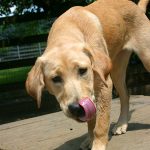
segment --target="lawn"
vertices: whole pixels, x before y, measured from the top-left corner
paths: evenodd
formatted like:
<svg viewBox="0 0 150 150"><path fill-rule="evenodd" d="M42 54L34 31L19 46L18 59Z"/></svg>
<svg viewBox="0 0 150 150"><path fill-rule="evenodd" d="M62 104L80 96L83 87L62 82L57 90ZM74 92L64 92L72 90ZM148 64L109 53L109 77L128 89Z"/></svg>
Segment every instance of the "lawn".
<svg viewBox="0 0 150 150"><path fill-rule="evenodd" d="M18 82L22 82L25 81L26 78L28 73L31 68L31 66L26 66L28 67L23 67L10 69L0 70L0 85L14 83Z"/></svg>

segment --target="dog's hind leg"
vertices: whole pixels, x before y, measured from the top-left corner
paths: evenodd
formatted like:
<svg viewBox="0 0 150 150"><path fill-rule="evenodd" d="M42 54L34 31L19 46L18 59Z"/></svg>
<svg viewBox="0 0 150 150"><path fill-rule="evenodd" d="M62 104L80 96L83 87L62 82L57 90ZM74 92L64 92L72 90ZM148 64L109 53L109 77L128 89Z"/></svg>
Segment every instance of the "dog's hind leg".
<svg viewBox="0 0 150 150"><path fill-rule="evenodd" d="M126 71L128 63L131 53L131 51L126 50L122 50L118 55L116 60L114 60L113 64L113 68L111 74L112 80L117 91L119 93L121 106L120 115L118 121L114 127L112 131L113 134L116 135L122 134L126 132L128 126L128 122L129 104L129 96L128 91L126 85L125 78L126 80Z"/></svg>
<svg viewBox="0 0 150 150"><path fill-rule="evenodd" d="M137 31L134 36L135 38L134 49L133 49L134 51L138 56L142 62L144 66L147 70L149 73L150 71L150 23L148 19L146 18L145 20L144 18L145 22L143 21L141 24L141 25Z"/></svg>
<svg viewBox="0 0 150 150"><path fill-rule="evenodd" d="M126 75L126 70L130 55L131 55L131 50L132 50L137 54L143 63L144 67L150 72L150 23L147 17L143 14L141 14L137 20L138 20L135 26L132 30L133 30L130 36L131 36L131 38L124 48L127 48L121 52L117 58L113 63L113 69L111 75L114 85L119 94L120 98L121 105L121 109L120 116L117 123L113 129L113 131L112 129L113 134L121 134L126 132L128 124L128 120L129 104L129 97L125 81ZM126 49L130 49L130 50L126 50Z"/></svg>

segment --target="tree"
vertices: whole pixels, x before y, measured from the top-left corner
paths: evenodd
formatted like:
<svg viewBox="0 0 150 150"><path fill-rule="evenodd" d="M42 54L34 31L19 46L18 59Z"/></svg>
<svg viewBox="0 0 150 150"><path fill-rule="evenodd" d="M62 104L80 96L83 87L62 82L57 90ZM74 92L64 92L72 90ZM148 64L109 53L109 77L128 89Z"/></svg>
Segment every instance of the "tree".
<svg viewBox="0 0 150 150"><path fill-rule="evenodd" d="M15 6L16 8L14 12L14 15L20 15L28 13L32 13L44 11L45 13L57 16L59 15L72 6L77 5L85 5L95 0L0 0L0 15L9 15L11 12L11 8Z"/></svg>

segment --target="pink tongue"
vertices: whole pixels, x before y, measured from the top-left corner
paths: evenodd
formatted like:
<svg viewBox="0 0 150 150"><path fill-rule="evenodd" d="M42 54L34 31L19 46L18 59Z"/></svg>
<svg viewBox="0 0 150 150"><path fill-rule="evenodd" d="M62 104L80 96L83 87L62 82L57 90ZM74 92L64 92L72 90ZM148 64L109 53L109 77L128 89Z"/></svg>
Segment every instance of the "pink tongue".
<svg viewBox="0 0 150 150"><path fill-rule="evenodd" d="M88 98L84 98L79 101L79 105L83 108L85 112L85 116L80 118L78 118L82 121L88 121L92 119L96 112L96 108L94 104L91 100L91 99L87 97Z"/></svg>

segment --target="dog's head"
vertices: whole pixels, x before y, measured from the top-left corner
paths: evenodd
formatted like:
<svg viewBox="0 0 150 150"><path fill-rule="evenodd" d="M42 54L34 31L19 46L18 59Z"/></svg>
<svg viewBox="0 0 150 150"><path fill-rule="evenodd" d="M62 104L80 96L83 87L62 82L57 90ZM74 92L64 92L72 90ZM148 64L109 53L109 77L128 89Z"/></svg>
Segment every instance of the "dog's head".
<svg viewBox="0 0 150 150"><path fill-rule="evenodd" d="M49 50L40 57L37 60L35 64L29 73L26 83L26 87L29 94L36 99L39 107L40 107L42 91L46 89L57 98L61 108L66 115L75 119L78 117L75 115L80 115L82 114L71 113L70 109L79 109L73 104L77 104L80 99L86 97L90 97L93 101L94 97L94 78L95 74L99 76L98 80L96 84L99 82L104 83L105 87L106 85L105 81L110 71L111 67L111 63L109 57L99 51L92 51L89 47L73 45L68 47L58 47L52 48L49 52Z"/></svg>

